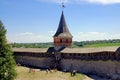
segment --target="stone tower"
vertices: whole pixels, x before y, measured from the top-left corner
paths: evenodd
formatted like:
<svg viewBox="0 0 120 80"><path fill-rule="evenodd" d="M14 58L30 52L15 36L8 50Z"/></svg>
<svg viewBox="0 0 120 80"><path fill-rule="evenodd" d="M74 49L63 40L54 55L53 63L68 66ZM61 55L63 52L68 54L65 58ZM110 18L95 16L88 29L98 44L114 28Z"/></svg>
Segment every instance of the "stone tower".
<svg viewBox="0 0 120 80"><path fill-rule="evenodd" d="M69 31L69 30L66 23L63 11L62 9L62 12L59 24L58 28L54 36L53 35L54 39L54 46L57 47L61 47L59 46L66 47L70 47L72 44L72 39L73 37Z"/></svg>

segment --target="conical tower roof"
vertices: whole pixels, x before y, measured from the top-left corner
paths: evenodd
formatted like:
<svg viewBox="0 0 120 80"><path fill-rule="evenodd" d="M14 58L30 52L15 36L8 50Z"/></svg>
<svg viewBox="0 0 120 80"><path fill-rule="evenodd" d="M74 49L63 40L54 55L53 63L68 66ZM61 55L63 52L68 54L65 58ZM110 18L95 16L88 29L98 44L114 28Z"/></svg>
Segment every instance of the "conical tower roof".
<svg viewBox="0 0 120 80"><path fill-rule="evenodd" d="M55 37L63 37L72 38L73 37L69 31L69 30L66 23L63 11L62 12L59 24L57 31L54 36Z"/></svg>

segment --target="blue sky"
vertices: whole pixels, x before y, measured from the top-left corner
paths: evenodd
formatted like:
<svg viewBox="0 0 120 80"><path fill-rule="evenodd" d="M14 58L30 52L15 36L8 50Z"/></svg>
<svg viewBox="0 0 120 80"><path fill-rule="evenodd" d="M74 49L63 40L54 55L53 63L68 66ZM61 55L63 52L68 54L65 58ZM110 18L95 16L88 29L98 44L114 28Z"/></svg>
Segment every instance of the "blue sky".
<svg viewBox="0 0 120 80"><path fill-rule="evenodd" d="M1 19L5 26L5 27L7 30L7 39L11 42L37 42L51 42L53 41L53 37L52 37L55 33L56 29L57 30L61 14L62 9L61 7L61 3L64 2L65 4L65 6L64 13L67 24L70 31L73 36L73 40L76 41L96 40L113 39L120 39L120 0L0 0L0 21Z"/></svg>

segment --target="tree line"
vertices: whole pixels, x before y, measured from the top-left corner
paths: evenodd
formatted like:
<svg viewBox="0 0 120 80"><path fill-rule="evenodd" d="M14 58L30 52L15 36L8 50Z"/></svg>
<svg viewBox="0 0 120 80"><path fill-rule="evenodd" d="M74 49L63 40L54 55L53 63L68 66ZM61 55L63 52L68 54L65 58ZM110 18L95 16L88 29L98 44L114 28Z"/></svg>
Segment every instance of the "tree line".
<svg viewBox="0 0 120 80"><path fill-rule="evenodd" d="M46 48L53 47L53 43L52 42L49 42L45 43L13 43L11 44L13 48Z"/></svg>
<svg viewBox="0 0 120 80"><path fill-rule="evenodd" d="M98 40L86 41L76 42L78 41L74 42L74 45L81 47L83 47L87 45L100 44L104 44L109 43L113 44L116 43L120 43L120 39L111 39L107 40Z"/></svg>
<svg viewBox="0 0 120 80"><path fill-rule="evenodd" d="M116 43L120 43L120 39L112 39L110 40L97 40L87 41L83 41L77 42L79 41L74 41L72 46L73 48L76 47L83 47L87 45L100 44L104 44L109 43L113 44ZM12 43L12 47L15 48L47 48L52 47L55 45L51 42L48 42L44 43Z"/></svg>

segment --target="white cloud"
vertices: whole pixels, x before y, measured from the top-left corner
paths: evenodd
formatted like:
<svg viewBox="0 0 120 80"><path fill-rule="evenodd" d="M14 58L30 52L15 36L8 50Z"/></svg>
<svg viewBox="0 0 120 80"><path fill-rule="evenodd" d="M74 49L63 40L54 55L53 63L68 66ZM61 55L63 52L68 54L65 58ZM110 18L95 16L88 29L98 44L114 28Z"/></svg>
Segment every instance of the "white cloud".
<svg viewBox="0 0 120 80"><path fill-rule="evenodd" d="M24 43L38 42L52 42L52 36L48 35L38 34L27 32L23 33L15 34L9 34L7 35L7 39L11 42Z"/></svg>
<svg viewBox="0 0 120 80"><path fill-rule="evenodd" d="M33 35L33 33L29 32L25 32L23 33L18 34L20 35Z"/></svg>
<svg viewBox="0 0 120 80"><path fill-rule="evenodd" d="M120 3L120 0L84 0L84 1L92 3L96 3L105 4L111 4ZM82 0L78 0L80 1Z"/></svg>
<svg viewBox="0 0 120 80"><path fill-rule="evenodd" d="M120 3L120 0L35 0L38 1L50 2L59 3L63 3L61 2L68 3L92 3L103 4L107 5L105 4L113 4Z"/></svg>
<svg viewBox="0 0 120 80"><path fill-rule="evenodd" d="M53 33L56 31L49 31L47 34L49 35L41 34L37 34L28 32L24 32L27 34L23 34L23 32L21 36L21 33L17 34L9 34L7 35L7 39L11 42L25 43L38 42L53 42ZM78 34L74 34L73 36L73 40L75 41L79 41L94 40L104 40L107 39L105 40L112 39L120 39L120 33L114 33L100 32L79 32Z"/></svg>
<svg viewBox="0 0 120 80"><path fill-rule="evenodd" d="M108 39L106 40L111 39L120 39L120 33L112 33L114 34L110 33L112 34L105 32L79 32L78 34L74 36L74 40L76 41L80 41L93 40L103 40Z"/></svg>
<svg viewBox="0 0 120 80"><path fill-rule="evenodd" d="M50 36L53 36L54 35L56 31L51 31L53 30L49 31L48 32Z"/></svg>

